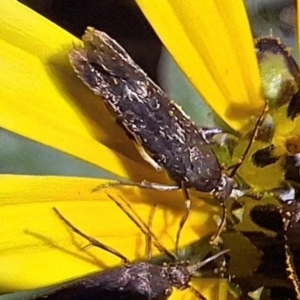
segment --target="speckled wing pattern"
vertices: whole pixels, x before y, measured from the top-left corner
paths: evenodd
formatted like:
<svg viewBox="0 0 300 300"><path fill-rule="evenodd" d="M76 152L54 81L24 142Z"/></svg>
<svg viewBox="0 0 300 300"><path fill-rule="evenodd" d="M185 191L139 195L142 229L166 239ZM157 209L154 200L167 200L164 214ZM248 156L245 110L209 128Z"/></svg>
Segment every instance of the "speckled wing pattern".
<svg viewBox="0 0 300 300"><path fill-rule="evenodd" d="M180 186L183 182L187 188L194 188L199 191L208 192L213 190L220 183L221 171L218 160L201 130L183 112L176 104L169 99L166 95L129 56L117 43L106 34L89 27L83 36L83 45L76 46L70 54L70 61L76 72L81 79L96 95L100 95L122 124L135 139L140 141L141 145L155 162L167 170L171 178Z"/></svg>
<svg viewBox="0 0 300 300"><path fill-rule="evenodd" d="M54 288L44 295L35 297L31 300L40 300L44 299L51 300L65 300L104 299L108 300L113 299L134 300L167 300L172 291L172 287L168 277L164 276L166 268L142 262L135 264L121 267L94 274L62 285L56 288Z"/></svg>

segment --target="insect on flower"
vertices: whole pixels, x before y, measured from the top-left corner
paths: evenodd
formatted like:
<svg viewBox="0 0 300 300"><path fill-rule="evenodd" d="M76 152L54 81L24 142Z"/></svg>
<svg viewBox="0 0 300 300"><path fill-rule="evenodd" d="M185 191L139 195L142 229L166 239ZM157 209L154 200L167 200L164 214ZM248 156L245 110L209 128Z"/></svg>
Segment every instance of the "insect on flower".
<svg viewBox="0 0 300 300"><path fill-rule="evenodd" d="M201 192L211 192L223 205L223 220L225 220L224 200L232 194L234 182L232 178L236 173L247 153L256 134L257 129L262 122L267 108L266 103L259 117L248 146L239 164L235 166L229 176L223 171L212 147L212 137L222 131L217 128L202 128L195 125L190 119L134 62L120 45L103 32L88 27L82 38L84 44L75 47L70 54L71 64L81 80L97 95L101 96L107 105L114 113L117 119L136 142L137 147L143 158L153 166L157 171L166 170L176 185L166 185L144 181L140 183L116 183L123 185L132 185L166 191L182 189L185 197L186 213L182 218L176 244L177 249L181 229L188 217L190 205L190 198L187 189L194 189Z"/></svg>
<svg viewBox="0 0 300 300"><path fill-rule="evenodd" d="M202 267L218 257L223 255L229 252L229 250L224 250L202 261L192 264L185 262L179 262L177 256L168 251L158 240L147 224L133 211L128 203L123 200L122 202L110 197L142 231L147 238L147 249L150 253L151 242L160 251L168 256L174 262L161 266L152 264L149 262L130 263L128 259L118 251L87 235L80 230L67 220L58 210L54 208L57 215L72 231L89 241L90 245L97 247L118 257L123 261L123 266L102 272L93 274L77 280L64 284L59 287L53 289L46 294L34 298L35 300L42 299L50 299L54 300L63 299L81 300L82 299L115 299L116 295L121 299L154 300L161 300L168 299L171 294L174 287L178 289L190 289L198 299L206 299L203 295L190 285L193 274ZM150 215L149 224L151 224L155 206Z"/></svg>

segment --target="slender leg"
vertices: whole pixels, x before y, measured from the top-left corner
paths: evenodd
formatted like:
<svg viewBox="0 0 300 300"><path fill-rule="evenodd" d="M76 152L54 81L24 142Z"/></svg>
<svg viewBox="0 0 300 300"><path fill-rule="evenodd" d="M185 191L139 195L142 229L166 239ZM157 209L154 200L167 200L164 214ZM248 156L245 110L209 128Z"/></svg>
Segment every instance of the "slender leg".
<svg viewBox="0 0 300 300"><path fill-rule="evenodd" d="M150 234L147 234L146 237L146 247L147 261L150 261L152 258L152 239ZM151 230L153 222L154 215L156 207L156 203L152 208L150 212L148 223L148 227L150 231Z"/></svg>
<svg viewBox="0 0 300 300"><path fill-rule="evenodd" d="M226 226L226 222L227 210L224 200L223 199L220 203L222 211L222 215L221 222L216 233L211 237L210 242L213 244L218 244L220 235Z"/></svg>
<svg viewBox="0 0 300 300"><path fill-rule="evenodd" d="M175 261L176 261L177 257L172 253L165 248L160 242L154 233L149 229L147 225L137 214L125 200L121 198L124 204L117 200L113 197L109 195L108 196L109 198L116 203L117 206L121 208L124 212L137 226L146 236L150 235L153 244L160 252L165 254L170 258ZM128 209L125 208L126 205Z"/></svg>
<svg viewBox="0 0 300 300"><path fill-rule="evenodd" d="M96 192L97 192L103 189L104 189L117 186L131 186L149 189L152 189L160 191L172 191L180 189L180 187L175 185L169 185L157 183L150 182L143 180L145 181L140 182L122 181L116 181L101 185L100 185L96 187L91 191Z"/></svg>
<svg viewBox="0 0 300 300"><path fill-rule="evenodd" d="M176 237L175 248L175 252L177 256L178 254L178 253L180 237L182 230L188 218L190 210L191 202L188 192L187 187L186 189L185 185L183 181L181 185L185 200L185 208L186 206L185 212L181 220L180 219L179 228Z"/></svg>

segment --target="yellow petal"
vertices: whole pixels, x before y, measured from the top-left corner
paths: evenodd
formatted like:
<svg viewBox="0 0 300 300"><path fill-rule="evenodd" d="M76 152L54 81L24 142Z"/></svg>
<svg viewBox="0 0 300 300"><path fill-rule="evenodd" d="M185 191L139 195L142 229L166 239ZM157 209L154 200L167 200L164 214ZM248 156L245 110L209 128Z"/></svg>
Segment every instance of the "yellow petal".
<svg viewBox="0 0 300 300"><path fill-rule="evenodd" d="M228 281L225 279L212 279L196 278L192 280L191 285L198 291L207 299L216 300L222 300L237 299L233 297L231 298L228 293ZM172 296L167 300L176 300L174 299L183 300L194 300L198 299L192 291L188 289L183 291L177 290L174 289Z"/></svg>
<svg viewBox="0 0 300 300"><path fill-rule="evenodd" d="M71 67L68 60L68 53L76 39L71 35L57 26L16 1L0 0L0 17L2 21L0 25L0 63L1 67L0 78L0 127L1 127L73 155L124 177L130 174L140 180L148 177L147 171L154 181L155 175L145 163L143 168L127 158L110 149L114 149L139 162L142 161L137 154L132 143L110 115L99 97L93 96L92 92L85 87L76 76Z"/></svg>
<svg viewBox="0 0 300 300"><path fill-rule="evenodd" d="M300 9L299 4L300 6L299 0L297 0L296 3L297 3L296 7L296 11L297 17L296 15L297 29L297 37L298 45L297 43L298 47L298 57L300 57L300 30L299 32L300 28Z"/></svg>
<svg viewBox="0 0 300 300"><path fill-rule="evenodd" d="M231 0L225 3L219 0L189 1L158 0L154 1L136 0L161 39L186 75L209 104L229 125L238 130L247 122L250 114L259 112L262 102L260 78L251 32L243 2Z"/></svg>
<svg viewBox="0 0 300 300"><path fill-rule="evenodd" d="M56 177L12 176L2 175L0 179L1 184L0 205L0 259L1 271L0 282L1 292L9 292L40 287L64 281L113 266L120 265L120 259L100 249L93 247L84 250L80 249L88 244L84 239L73 234L57 216L51 208L55 207L76 226L89 235L118 250L131 260L145 256L145 246L143 234L113 202L107 195L112 195L118 200L122 194L129 203L133 204L134 209L143 220L147 222L152 205L155 201L159 204L155 212L152 229L162 243L169 249L174 248L174 242L178 227L179 221L184 212L184 203L181 192L169 193L149 191L133 188L111 188L97 192L92 192L95 187L107 181L95 179ZM217 208L195 198L193 202L191 214L181 236L181 245L188 244L215 230L216 226L212 220L211 215L218 212Z"/></svg>

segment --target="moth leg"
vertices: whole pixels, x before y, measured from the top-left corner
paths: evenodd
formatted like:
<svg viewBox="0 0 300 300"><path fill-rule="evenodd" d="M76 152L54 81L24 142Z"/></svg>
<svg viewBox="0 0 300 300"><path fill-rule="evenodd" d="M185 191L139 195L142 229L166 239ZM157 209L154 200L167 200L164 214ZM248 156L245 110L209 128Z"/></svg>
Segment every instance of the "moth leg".
<svg viewBox="0 0 300 300"><path fill-rule="evenodd" d="M119 186L131 186L149 189L152 189L165 192L168 191L172 191L180 189L180 187L176 185L171 185L156 183L150 182L143 180L145 181L140 182L126 181L116 181L105 184L100 185L96 187L91 191L95 192L99 191L102 189Z"/></svg>
<svg viewBox="0 0 300 300"><path fill-rule="evenodd" d="M126 264L130 264L130 261L124 256L116 250L106 245L90 236L87 235L80 230L76 227L70 222L54 207L53 209L59 218L73 231L87 240L88 240L91 245L97 247L110 253L122 259L125 265Z"/></svg>
<svg viewBox="0 0 300 300"><path fill-rule="evenodd" d="M226 220L227 212L227 208L223 199L222 201L220 201L221 208L222 210L222 214L221 223L219 224L217 232L211 237L210 242L213 244L218 244L219 240L219 238L221 234L226 226L227 222Z"/></svg>
<svg viewBox="0 0 300 300"><path fill-rule="evenodd" d="M148 226L133 209L130 204L120 197L121 198L123 203L117 200L113 197L109 195L108 196L117 206L121 208L121 209L129 218L145 235L146 236L151 236L151 243L162 253L166 255L171 259L175 261L177 260L177 257L174 255L163 246L160 242L156 236ZM153 208L153 210L150 214L150 218L153 218L154 210Z"/></svg>
<svg viewBox="0 0 300 300"><path fill-rule="evenodd" d="M180 237L181 233L186 222L188 218L190 211L191 202L187 188L185 187L185 183L183 182L182 181L181 186L184 195L185 203L185 212L179 223L179 228L177 232L175 246L175 253L178 254L179 245Z"/></svg>
<svg viewBox="0 0 300 300"><path fill-rule="evenodd" d="M116 182L111 182L107 184L100 185L93 189L93 193L101 190L102 189L119 186L131 186L143 188L152 189L159 191L165 192L179 190L177 189L182 189L182 190L184 194L186 210L185 213L180 222L179 229L177 233L175 246L176 252L178 249L179 241L181 232L186 221L189 215L189 213L191 202L187 189L184 185L184 183L181 184L181 186L173 185L169 185L145 181L139 182L130 182L114 181Z"/></svg>
<svg viewBox="0 0 300 300"><path fill-rule="evenodd" d="M146 237L146 247L147 261L150 261L152 258L152 236L149 234L147 234ZM151 230L153 222L154 215L156 207L156 204L154 204L150 212L149 218L148 221L148 226L149 230Z"/></svg>
<svg viewBox="0 0 300 300"><path fill-rule="evenodd" d="M170 185L157 183L151 182L149 182L145 180L144 180L140 183L140 187L145 188L154 189L160 191L164 191L164 192L168 191L172 191L180 189L182 187L175 185Z"/></svg>
<svg viewBox="0 0 300 300"><path fill-rule="evenodd" d="M242 189L234 188L234 190L233 188L229 197L234 201L241 197L248 197L257 200L261 200L264 194L264 193L256 191L250 188L251 189ZM225 201L226 201L226 198L219 198L222 211L221 223L219 224L217 232L211 237L210 242L217 245L220 235L226 226L226 223L227 209Z"/></svg>

